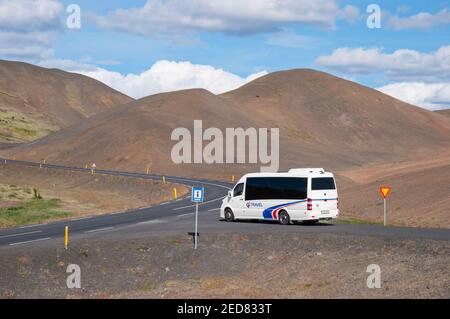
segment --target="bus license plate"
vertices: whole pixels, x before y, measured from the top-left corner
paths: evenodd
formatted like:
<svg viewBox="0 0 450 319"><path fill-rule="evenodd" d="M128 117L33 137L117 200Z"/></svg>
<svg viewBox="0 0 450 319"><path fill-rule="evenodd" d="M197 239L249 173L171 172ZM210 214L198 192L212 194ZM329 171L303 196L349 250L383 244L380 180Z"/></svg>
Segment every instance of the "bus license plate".
<svg viewBox="0 0 450 319"><path fill-rule="evenodd" d="M331 212L328 210L322 210L321 212L323 215L328 214Z"/></svg>

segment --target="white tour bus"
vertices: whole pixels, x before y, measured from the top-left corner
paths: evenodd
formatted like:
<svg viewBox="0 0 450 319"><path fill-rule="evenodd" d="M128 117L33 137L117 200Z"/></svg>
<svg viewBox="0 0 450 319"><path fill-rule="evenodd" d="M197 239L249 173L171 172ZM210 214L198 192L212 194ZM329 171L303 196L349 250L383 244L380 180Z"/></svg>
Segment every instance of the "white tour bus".
<svg viewBox="0 0 450 319"><path fill-rule="evenodd" d="M253 173L244 175L224 199L220 211L220 217L228 222L237 219L250 219L277 220L284 225L297 221L302 221L306 223L314 223L320 220L330 220L338 217L338 197L334 175L329 172L325 172L323 168L304 168L300 169L292 169L284 173Z"/></svg>

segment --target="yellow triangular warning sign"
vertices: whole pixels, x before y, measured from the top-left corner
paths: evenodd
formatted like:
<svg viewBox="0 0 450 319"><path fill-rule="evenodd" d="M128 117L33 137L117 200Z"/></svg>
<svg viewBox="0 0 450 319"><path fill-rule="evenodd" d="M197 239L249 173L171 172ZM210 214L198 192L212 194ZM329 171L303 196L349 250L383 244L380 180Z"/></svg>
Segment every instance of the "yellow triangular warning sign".
<svg viewBox="0 0 450 319"><path fill-rule="evenodd" d="M390 193L391 187L387 186L382 186L379 188L381 195L382 193L383 198L387 198L388 194Z"/></svg>

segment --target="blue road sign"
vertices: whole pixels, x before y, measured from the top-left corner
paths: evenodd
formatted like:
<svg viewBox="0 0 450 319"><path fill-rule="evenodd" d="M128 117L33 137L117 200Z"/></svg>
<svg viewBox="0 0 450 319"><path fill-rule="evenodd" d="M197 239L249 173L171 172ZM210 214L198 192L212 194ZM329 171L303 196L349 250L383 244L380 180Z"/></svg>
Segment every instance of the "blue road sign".
<svg viewBox="0 0 450 319"><path fill-rule="evenodd" d="M204 200L204 188L200 187L192 187L191 201L194 202L203 202Z"/></svg>

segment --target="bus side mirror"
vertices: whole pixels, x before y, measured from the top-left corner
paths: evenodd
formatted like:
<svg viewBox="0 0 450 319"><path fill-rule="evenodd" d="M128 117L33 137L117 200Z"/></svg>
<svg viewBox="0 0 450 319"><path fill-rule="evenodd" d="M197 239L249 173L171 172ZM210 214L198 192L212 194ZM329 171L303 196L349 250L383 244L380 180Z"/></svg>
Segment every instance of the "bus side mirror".
<svg viewBox="0 0 450 319"><path fill-rule="evenodd" d="M231 198L232 196L232 192L230 189L228 192L228 198Z"/></svg>

